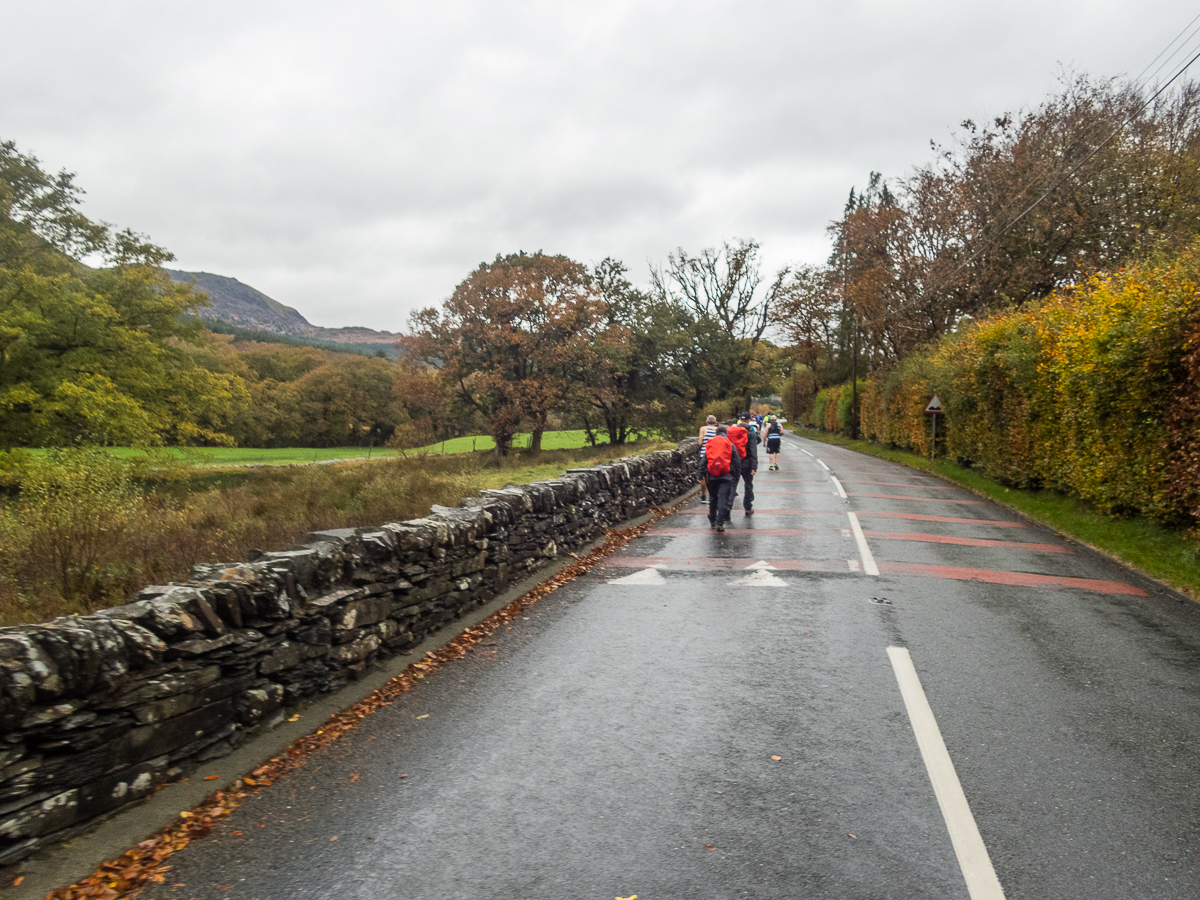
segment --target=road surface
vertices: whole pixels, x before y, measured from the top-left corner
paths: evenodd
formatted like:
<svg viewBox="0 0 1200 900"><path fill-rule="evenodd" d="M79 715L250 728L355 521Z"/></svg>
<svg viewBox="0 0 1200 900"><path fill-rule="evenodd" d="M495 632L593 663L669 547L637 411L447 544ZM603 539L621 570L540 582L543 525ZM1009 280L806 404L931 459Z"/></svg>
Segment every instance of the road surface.
<svg viewBox="0 0 1200 900"><path fill-rule="evenodd" d="M973 898L1192 898L1200 895L1200 607L1109 561L937 479L849 451L787 436L780 471L758 473L756 513L744 517L739 499L730 531L715 534L694 501L605 563L537 603L522 620L430 677L299 771L253 797L206 841L177 854L168 883L147 893L157 898L437 898L443 900L758 898Z"/></svg>

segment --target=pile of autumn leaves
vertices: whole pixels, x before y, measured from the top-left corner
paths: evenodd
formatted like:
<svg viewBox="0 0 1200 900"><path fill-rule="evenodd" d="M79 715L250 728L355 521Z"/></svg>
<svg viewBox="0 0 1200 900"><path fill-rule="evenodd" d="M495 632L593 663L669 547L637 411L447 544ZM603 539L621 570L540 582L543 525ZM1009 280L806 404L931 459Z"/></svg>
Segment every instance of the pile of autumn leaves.
<svg viewBox="0 0 1200 900"><path fill-rule="evenodd" d="M1005 484L1023 487L1045 487L1082 497L1102 512L1141 516L1168 523L1191 523L1200 514L1200 249L1200 242L1169 262L1138 264L1116 274L1095 276L1080 287L971 324L910 356L896 367L870 377L861 390L861 430L868 439L929 454L931 429L922 409L935 392L947 408L938 450Z"/></svg>

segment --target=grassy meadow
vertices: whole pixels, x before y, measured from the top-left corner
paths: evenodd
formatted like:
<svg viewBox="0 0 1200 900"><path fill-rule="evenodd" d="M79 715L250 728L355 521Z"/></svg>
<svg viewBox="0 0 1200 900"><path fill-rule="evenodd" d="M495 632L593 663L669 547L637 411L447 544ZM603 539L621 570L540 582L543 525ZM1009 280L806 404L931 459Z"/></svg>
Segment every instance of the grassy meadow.
<svg viewBox="0 0 1200 900"><path fill-rule="evenodd" d="M573 467L583 467L675 445L666 441L633 444L517 452L500 459L486 451L378 458L370 465L346 464L234 470L193 466L185 461L149 468L135 457L90 449L6 456L0 476L0 625L23 624L119 604L143 585L185 580L194 563L245 560L253 550L284 549L315 529L374 525L424 516L433 504L451 506L481 490L550 479Z"/></svg>
<svg viewBox="0 0 1200 900"><path fill-rule="evenodd" d="M243 448L237 447L161 448L155 452L197 466L221 467L262 465L287 466L349 460L370 460L459 454L494 450L496 444L490 435L457 438L403 451L383 447L299 448ZM545 431L542 442L542 450L580 449L588 446L586 432L582 430ZM126 447L112 447L105 450L120 460L147 456L144 450ZM514 436L514 449L528 449L532 435L524 433ZM27 451L36 456L45 456L45 449L32 449ZM607 445L607 437L597 434L598 446Z"/></svg>

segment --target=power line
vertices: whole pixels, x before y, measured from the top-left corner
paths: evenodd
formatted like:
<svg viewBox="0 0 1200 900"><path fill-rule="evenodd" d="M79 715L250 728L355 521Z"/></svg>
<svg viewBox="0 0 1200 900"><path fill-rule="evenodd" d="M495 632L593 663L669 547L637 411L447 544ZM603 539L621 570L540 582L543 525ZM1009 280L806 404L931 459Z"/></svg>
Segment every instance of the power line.
<svg viewBox="0 0 1200 900"><path fill-rule="evenodd" d="M1063 175L1035 201L994 235L970 257L951 273L952 277L976 259L989 247L1038 206L1079 169L1093 158L1148 106L1153 102L1200 57L1199 51L1132 113L1123 121L1099 144Z"/></svg>
<svg viewBox="0 0 1200 900"><path fill-rule="evenodd" d="M1141 82L1146 73L1179 39L1185 32L1200 20L1200 13L1194 19L1185 26L1172 40L1142 71L1134 80L1135 85ZM1157 75L1159 70L1178 54L1197 32L1193 31L1183 43L1168 57L1154 74Z"/></svg>
<svg viewBox="0 0 1200 900"><path fill-rule="evenodd" d="M1155 95L1131 114L1075 167L1056 183L1028 208L1020 214L984 245L980 252L1004 234L1051 193L1080 166L1087 162L1162 92L1161 88ZM1131 83L1130 87L1136 94L1141 92L1146 74L1180 39L1186 33L1200 20L1200 13L1178 32L1176 36L1151 60ZM1158 67L1150 76L1151 80L1182 51L1184 51L1200 31L1200 27L1196 27ZM1010 209L1015 206L1028 195L1038 181L1045 181L1040 178L1028 184L1013 198L1006 204ZM1089 130L1097 133L1103 126L1103 122L1095 122ZM976 258L978 253L950 274L955 274ZM1172 81L1188 67L1184 67L1172 77Z"/></svg>

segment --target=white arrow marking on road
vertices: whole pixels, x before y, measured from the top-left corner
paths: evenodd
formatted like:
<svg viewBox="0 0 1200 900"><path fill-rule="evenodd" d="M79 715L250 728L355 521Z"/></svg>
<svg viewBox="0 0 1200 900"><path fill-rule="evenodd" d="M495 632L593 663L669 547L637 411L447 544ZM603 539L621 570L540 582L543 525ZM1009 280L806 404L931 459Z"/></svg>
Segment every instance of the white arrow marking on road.
<svg viewBox="0 0 1200 900"><path fill-rule="evenodd" d="M765 560L760 560L745 567L747 570L758 570L767 569L772 570L776 568L772 565L768 564Z"/></svg>
<svg viewBox="0 0 1200 900"><path fill-rule="evenodd" d="M613 584L656 585L666 584L666 581L658 570L652 566L627 576L611 579L606 583Z"/></svg>
<svg viewBox="0 0 1200 900"><path fill-rule="evenodd" d="M760 568L755 570L752 574L744 576L728 583L731 585L754 586L787 586L787 582L765 569Z"/></svg>
<svg viewBox="0 0 1200 900"><path fill-rule="evenodd" d="M971 900L1004 900L1004 894L979 831L908 650L901 647L888 647L887 652L893 667L917 742L948 830Z"/></svg>

